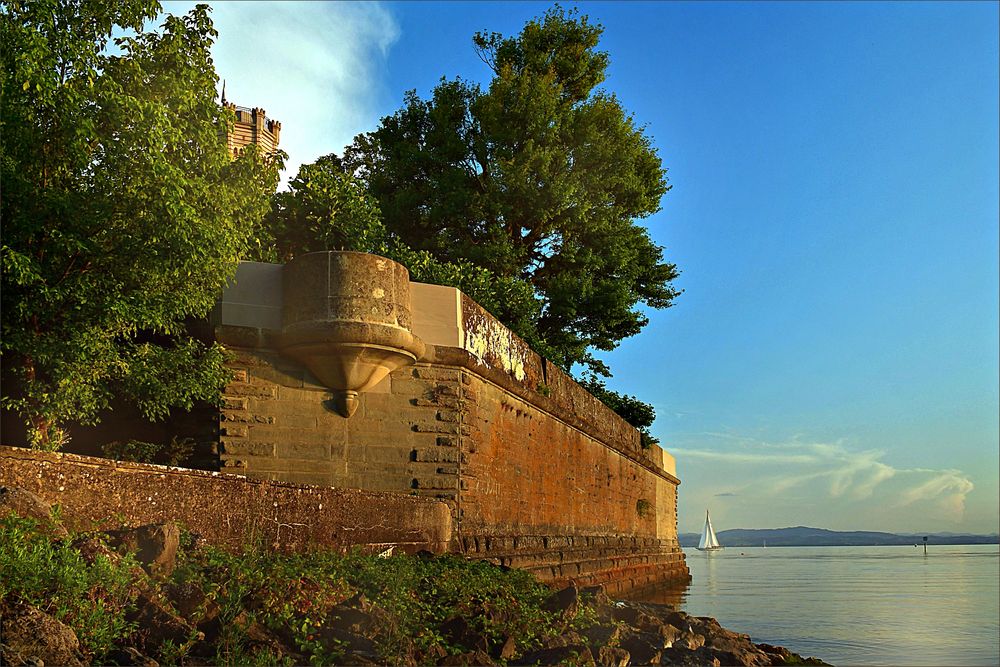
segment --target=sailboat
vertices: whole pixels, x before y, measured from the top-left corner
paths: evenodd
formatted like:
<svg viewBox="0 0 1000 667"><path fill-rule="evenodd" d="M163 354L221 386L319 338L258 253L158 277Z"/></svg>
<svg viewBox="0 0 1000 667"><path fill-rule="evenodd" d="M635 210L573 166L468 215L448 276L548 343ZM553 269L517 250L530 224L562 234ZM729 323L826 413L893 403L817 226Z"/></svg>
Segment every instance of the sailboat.
<svg viewBox="0 0 1000 667"><path fill-rule="evenodd" d="M713 528L711 522L708 510L706 510L706 519L704 529L697 549L701 551L715 551L724 549L719 543Z"/></svg>

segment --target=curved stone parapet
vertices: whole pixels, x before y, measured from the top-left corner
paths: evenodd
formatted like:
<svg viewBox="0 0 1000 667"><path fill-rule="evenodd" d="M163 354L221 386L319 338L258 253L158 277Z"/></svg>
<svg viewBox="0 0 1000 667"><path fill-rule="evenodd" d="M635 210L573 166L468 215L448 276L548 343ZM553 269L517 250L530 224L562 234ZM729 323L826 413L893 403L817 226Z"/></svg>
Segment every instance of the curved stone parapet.
<svg viewBox="0 0 1000 667"><path fill-rule="evenodd" d="M322 383L333 391L335 411L347 418L358 408L358 393L371 388L395 369L414 363L424 352L424 343L412 333L408 273L405 267L389 259L364 253L340 251L308 253L292 260L283 270L283 291L281 351L304 364Z"/></svg>

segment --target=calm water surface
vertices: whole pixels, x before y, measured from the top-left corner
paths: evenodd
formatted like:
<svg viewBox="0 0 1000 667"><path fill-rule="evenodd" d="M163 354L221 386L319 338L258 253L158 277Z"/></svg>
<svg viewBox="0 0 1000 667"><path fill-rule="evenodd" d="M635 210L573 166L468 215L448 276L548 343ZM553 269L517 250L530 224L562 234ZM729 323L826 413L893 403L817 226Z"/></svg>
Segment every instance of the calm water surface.
<svg viewBox="0 0 1000 667"><path fill-rule="evenodd" d="M781 645L801 654L815 656L837 665L1000 665L1000 548L996 545L945 546L929 545L926 557L921 546L728 548L713 554L684 549L693 579L687 590L665 590L640 596L650 601L679 604L689 614L716 617L725 628L750 634L754 641Z"/></svg>

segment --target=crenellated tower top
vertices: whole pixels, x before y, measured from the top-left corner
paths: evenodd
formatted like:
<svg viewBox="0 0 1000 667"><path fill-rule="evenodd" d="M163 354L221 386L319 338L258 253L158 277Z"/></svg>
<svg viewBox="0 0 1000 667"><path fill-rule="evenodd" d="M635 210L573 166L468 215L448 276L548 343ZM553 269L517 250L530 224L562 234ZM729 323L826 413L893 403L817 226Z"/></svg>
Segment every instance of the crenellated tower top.
<svg viewBox="0 0 1000 667"><path fill-rule="evenodd" d="M235 116L235 121L232 129L227 136L227 147L231 155L235 157L243 147L251 143L257 143L266 154L277 150L279 142L281 125L279 121L267 118L265 110L257 107L251 108L239 106L226 100L225 95L225 89L223 86L222 105L233 112Z"/></svg>

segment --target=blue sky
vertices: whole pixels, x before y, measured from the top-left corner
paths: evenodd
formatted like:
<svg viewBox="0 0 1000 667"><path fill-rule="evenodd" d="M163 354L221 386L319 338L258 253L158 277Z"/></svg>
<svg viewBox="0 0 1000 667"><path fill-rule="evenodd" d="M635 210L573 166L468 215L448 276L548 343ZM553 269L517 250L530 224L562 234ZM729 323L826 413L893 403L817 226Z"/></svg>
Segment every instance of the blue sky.
<svg viewBox="0 0 1000 667"><path fill-rule="evenodd" d="M717 528L809 525L836 529L997 532L1000 521L1000 406L998 140L998 3L591 3L579 8L606 28L601 46L612 57L606 86L654 139L673 185L659 213L643 221L682 273L677 285L685 291L671 310L652 313L645 331L605 357L616 373L609 385L653 403L659 415L653 431L677 458L681 478L680 529L696 531L708 506ZM230 99L282 120L282 142L292 168L342 147L398 108L408 88L426 96L442 75L487 82L489 73L473 52L470 36L479 29L514 34L548 3L217 3L213 12L220 35L214 55Z"/></svg>

